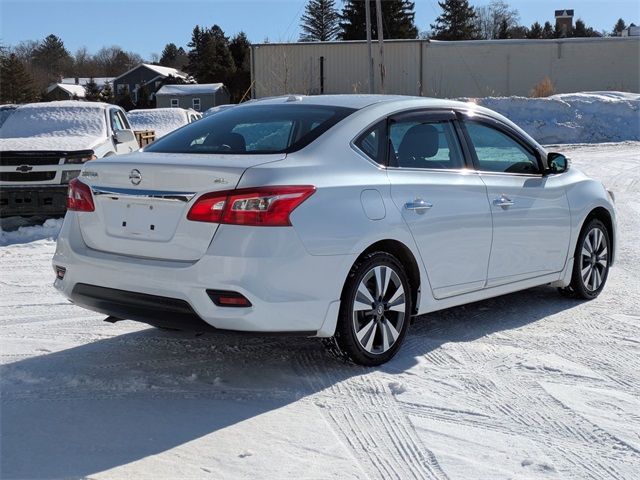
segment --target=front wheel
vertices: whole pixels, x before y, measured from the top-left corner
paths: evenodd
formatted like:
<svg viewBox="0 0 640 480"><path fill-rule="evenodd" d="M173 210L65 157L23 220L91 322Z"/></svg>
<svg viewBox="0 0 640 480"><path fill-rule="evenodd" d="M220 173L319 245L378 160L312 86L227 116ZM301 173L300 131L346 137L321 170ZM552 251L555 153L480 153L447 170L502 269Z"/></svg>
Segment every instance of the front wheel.
<svg viewBox="0 0 640 480"><path fill-rule="evenodd" d="M398 351L407 332L412 308L411 287L403 266L394 256L384 252L375 252L362 257L352 268L347 279L342 297L339 317L333 342L341 354L353 362L364 366L377 366L389 361Z"/></svg>
<svg viewBox="0 0 640 480"><path fill-rule="evenodd" d="M592 219L584 226L577 243L575 254L571 284L560 292L575 297L589 300L595 298L600 294L604 287L609 273L611 248L609 231L599 219Z"/></svg>

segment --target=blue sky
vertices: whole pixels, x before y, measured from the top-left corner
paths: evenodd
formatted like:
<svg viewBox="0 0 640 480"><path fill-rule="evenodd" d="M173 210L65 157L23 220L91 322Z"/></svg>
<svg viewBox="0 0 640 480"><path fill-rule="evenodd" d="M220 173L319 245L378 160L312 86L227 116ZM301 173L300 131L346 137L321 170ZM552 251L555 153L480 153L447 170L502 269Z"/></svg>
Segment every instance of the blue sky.
<svg viewBox="0 0 640 480"><path fill-rule="evenodd" d="M93 52L106 45L119 45L126 50L134 51L149 59L152 53L160 53L166 42L187 45L192 29L196 24L207 25L219 24L229 36L243 29L252 42L273 41L296 41L299 35L299 19L308 0L65 0L0 0L0 42L12 45L24 40L41 39L50 33L60 36L69 50L74 51L83 45ZM633 0L510 0L510 4L519 10L522 24L530 25L534 21L552 21L554 9L574 8L577 16L598 30L610 30L619 17L640 25L640 1ZM420 31L427 30L439 12L436 0L416 0L416 23ZM486 4L490 0L471 0L472 5ZM337 6L343 3L337 0Z"/></svg>

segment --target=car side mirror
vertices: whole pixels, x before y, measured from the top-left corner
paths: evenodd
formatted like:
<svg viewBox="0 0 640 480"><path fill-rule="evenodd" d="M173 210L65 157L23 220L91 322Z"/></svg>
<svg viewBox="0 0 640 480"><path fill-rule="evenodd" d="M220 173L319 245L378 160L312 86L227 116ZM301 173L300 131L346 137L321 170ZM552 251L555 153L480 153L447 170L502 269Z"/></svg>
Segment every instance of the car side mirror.
<svg viewBox="0 0 640 480"><path fill-rule="evenodd" d="M566 172L569 168L569 161L563 154L557 153L549 153L547 157L547 163L548 167L546 173L549 174L557 174Z"/></svg>
<svg viewBox="0 0 640 480"><path fill-rule="evenodd" d="M115 130L114 133L114 139L116 143L121 144L119 143L124 143L135 142L136 140L134 133L130 130Z"/></svg>

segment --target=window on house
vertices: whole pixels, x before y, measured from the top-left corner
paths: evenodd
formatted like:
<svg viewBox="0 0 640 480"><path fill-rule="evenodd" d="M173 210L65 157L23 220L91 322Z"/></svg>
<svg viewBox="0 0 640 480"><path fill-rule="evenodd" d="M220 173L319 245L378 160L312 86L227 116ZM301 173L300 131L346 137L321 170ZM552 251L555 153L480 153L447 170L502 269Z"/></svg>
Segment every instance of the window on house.
<svg viewBox="0 0 640 480"><path fill-rule="evenodd" d="M179 100L174 98L172 98L171 101L171 107L174 108L178 108L179 106Z"/></svg>
<svg viewBox="0 0 640 480"><path fill-rule="evenodd" d="M199 111L201 110L200 98L193 98L192 101L192 106L194 110Z"/></svg>

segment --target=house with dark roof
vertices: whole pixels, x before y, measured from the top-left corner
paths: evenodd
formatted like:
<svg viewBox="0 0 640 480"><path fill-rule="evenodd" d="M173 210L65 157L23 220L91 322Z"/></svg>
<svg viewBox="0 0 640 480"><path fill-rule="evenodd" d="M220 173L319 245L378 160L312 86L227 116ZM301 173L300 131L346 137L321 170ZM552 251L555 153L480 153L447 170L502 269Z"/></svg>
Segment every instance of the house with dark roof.
<svg viewBox="0 0 640 480"><path fill-rule="evenodd" d="M82 85L59 83L52 83L46 90L46 99L50 101L84 99L85 97L85 89Z"/></svg>
<svg viewBox="0 0 640 480"><path fill-rule="evenodd" d="M152 97L160 87L163 80L170 76L181 79L187 80L188 75L174 68L148 64L143 63L135 67L115 78L113 82L113 88L115 95L121 95L129 92L134 103L138 101L138 91L142 86L146 87L148 94Z"/></svg>

